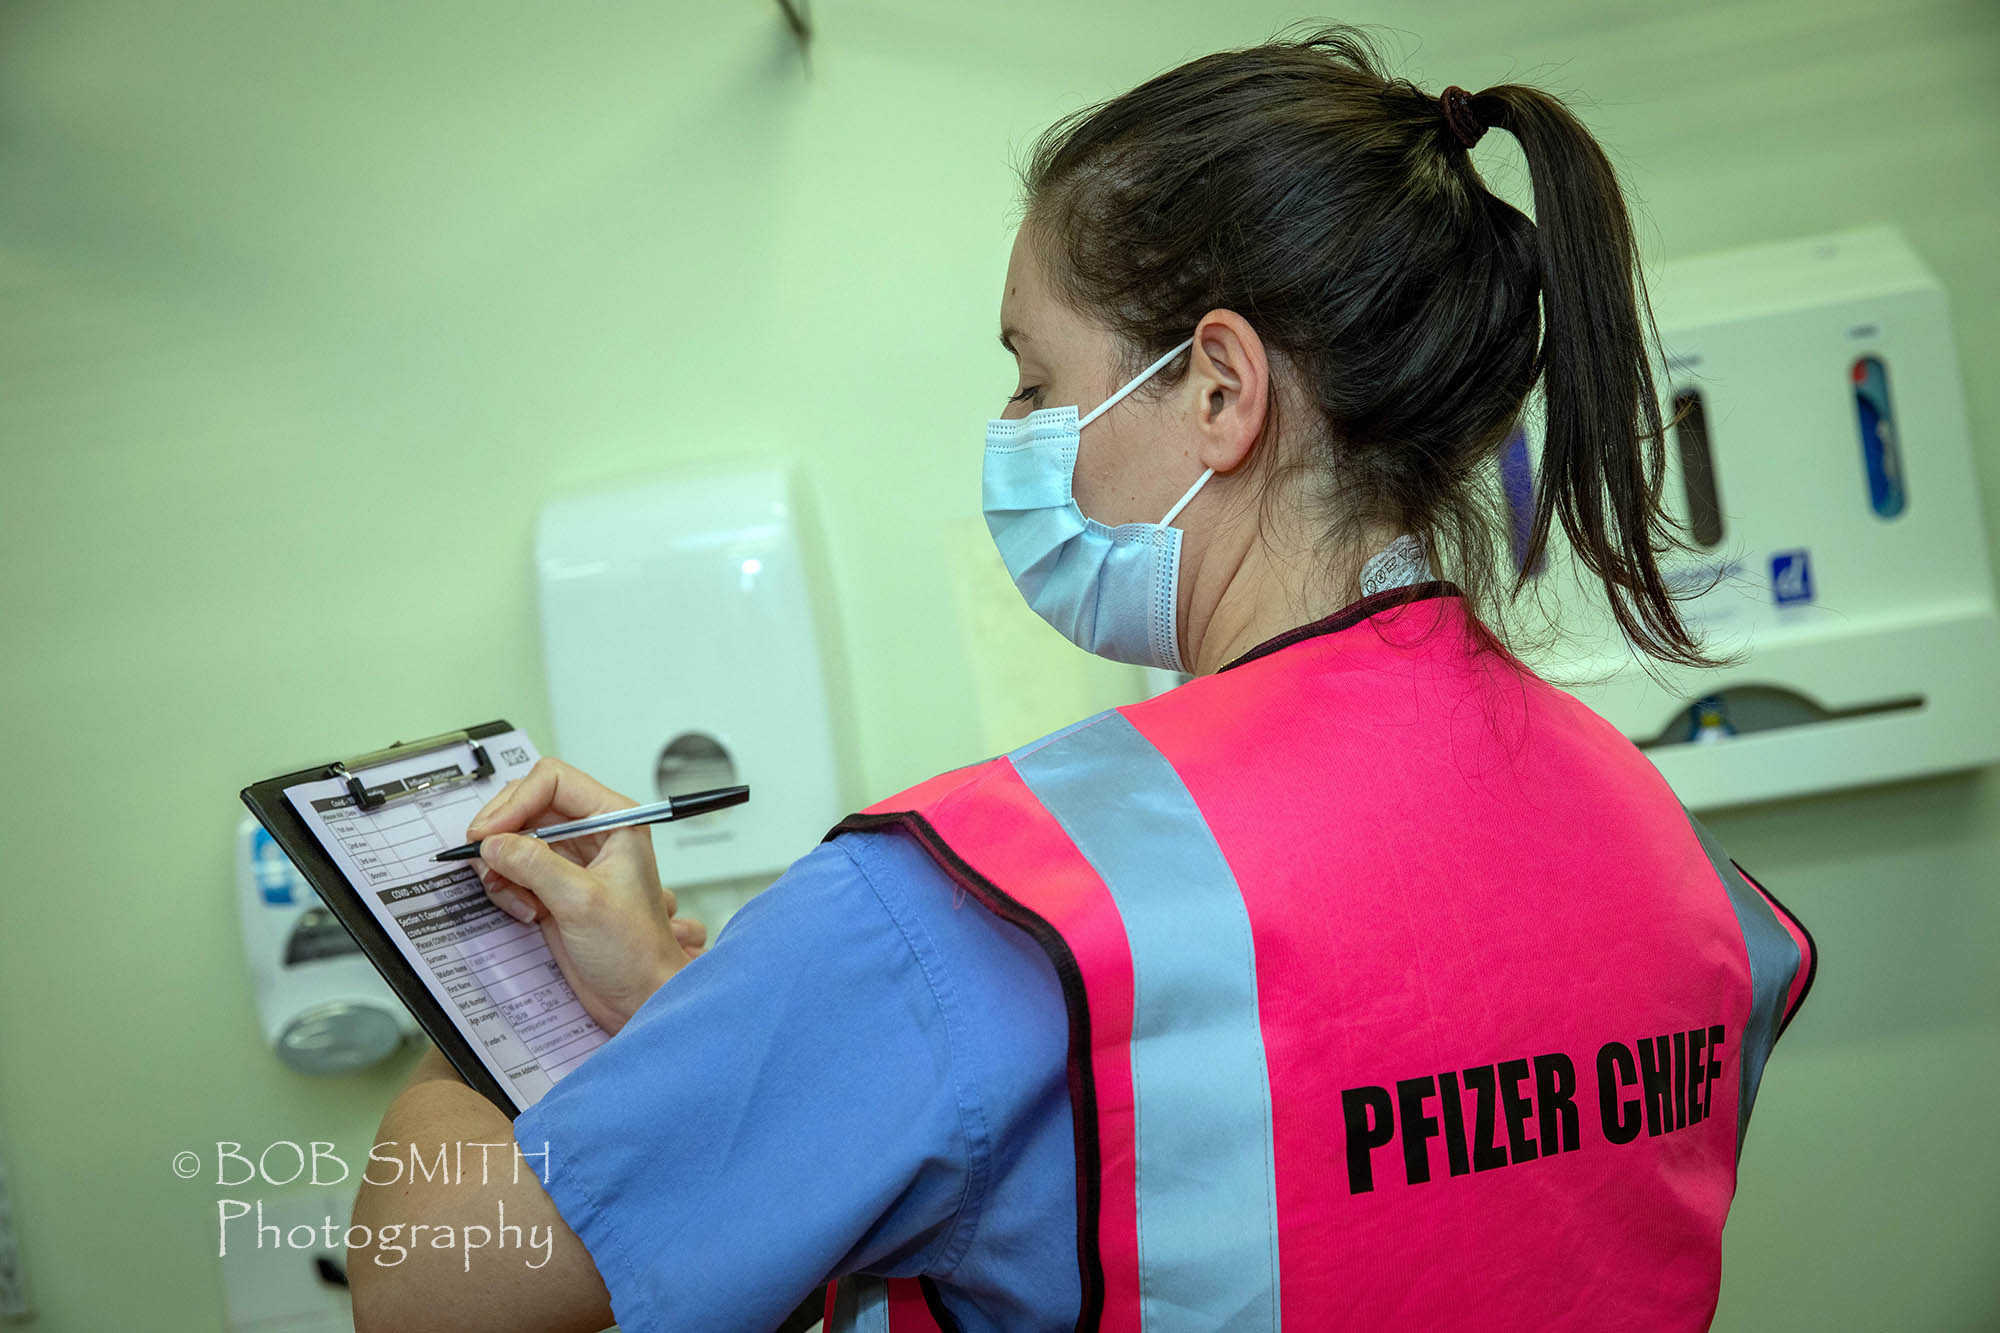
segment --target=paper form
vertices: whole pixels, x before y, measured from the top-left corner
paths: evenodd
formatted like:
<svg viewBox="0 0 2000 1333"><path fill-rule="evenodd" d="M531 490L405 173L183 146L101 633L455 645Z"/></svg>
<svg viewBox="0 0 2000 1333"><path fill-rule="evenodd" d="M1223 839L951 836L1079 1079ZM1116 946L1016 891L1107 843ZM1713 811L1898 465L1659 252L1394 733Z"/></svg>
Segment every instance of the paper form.
<svg viewBox="0 0 2000 1333"><path fill-rule="evenodd" d="M520 923L493 905L468 863L435 863L433 854L463 843L471 817L508 781L525 773L538 757L530 741L516 729L481 741L496 770L487 779L399 798L409 788L475 771L469 747L428 752L358 773L370 793L380 791L392 799L373 811L360 810L341 779L331 778L287 788L285 794L384 929L519 1105L530 1106L609 1037L583 1009L549 950L539 925Z"/></svg>

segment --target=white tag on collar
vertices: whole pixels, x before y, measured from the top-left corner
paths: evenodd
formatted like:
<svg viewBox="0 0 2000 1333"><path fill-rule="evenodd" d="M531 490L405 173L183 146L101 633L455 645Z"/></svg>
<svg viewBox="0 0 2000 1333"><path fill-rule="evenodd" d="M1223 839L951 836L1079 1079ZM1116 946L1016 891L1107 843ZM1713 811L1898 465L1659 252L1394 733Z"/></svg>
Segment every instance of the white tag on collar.
<svg viewBox="0 0 2000 1333"><path fill-rule="evenodd" d="M1423 543L1416 535L1406 534L1399 537L1370 559L1362 568L1359 581L1362 594L1368 596L1390 589L1435 579Z"/></svg>

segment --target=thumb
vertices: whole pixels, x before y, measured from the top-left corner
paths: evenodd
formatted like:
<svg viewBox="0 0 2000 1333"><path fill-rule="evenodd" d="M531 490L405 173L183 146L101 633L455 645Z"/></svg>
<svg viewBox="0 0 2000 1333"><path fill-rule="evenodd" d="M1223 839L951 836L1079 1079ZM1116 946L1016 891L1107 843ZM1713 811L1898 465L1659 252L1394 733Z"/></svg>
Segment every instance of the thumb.
<svg viewBox="0 0 2000 1333"><path fill-rule="evenodd" d="M592 894L595 887L591 873L557 852L541 839L509 833L488 836L480 844L479 858L506 879L536 895L558 919L575 910Z"/></svg>

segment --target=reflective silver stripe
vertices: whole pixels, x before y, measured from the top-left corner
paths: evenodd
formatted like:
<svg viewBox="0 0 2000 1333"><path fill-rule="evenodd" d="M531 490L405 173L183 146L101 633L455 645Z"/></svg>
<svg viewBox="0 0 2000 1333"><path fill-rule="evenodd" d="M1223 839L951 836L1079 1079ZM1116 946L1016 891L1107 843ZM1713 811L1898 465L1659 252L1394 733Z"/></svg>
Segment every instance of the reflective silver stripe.
<svg viewBox="0 0 2000 1333"><path fill-rule="evenodd" d="M1751 976L1752 1006L1739 1046L1740 1069L1738 1151L1739 1156L1761 1077L1777 1035L1789 989L1802 962L1798 946L1765 900L1747 883L1710 832L1689 812L1687 816L1712 866L1724 883L1744 938Z"/></svg>
<svg viewBox="0 0 2000 1333"><path fill-rule="evenodd" d="M1132 1061L1142 1327L1146 1329L1277 1329L1279 1325L1278 1235L1270 1089L1258 1007L1253 941L1245 906L1232 872L1177 771L1122 715L1112 710L1009 755L1020 776L1105 882L1122 917L1132 957L1134 999Z"/></svg>
<svg viewBox="0 0 2000 1333"><path fill-rule="evenodd" d="M825 1325L825 1333L889 1333L888 1293L886 1282L878 1277L856 1275L841 1280L836 1291L833 1310Z"/></svg>

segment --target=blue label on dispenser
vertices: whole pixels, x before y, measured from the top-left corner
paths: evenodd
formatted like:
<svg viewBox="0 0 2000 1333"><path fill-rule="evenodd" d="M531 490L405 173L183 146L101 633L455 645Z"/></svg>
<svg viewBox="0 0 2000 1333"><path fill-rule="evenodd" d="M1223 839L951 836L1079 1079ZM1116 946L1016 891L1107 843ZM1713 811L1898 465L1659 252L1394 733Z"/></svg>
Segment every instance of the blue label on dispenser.
<svg viewBox="0 0 2000 1333"><path fill-rule="evenodd" d="M1789 551L1774 553L1771 558L1771 584L1774 601L1779 605L1811 603L1814 595L1808 552L1803 548Z"/></svg>
<svg viewBox="0 0 2000 1333"><path fill-rule="evenodd" d="M294 875L291 863L266 830L260 826L255 829L252 860L264 903L276 906L289 905L294 902L292 883Z"/></svg>

